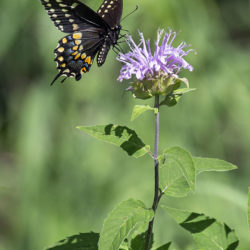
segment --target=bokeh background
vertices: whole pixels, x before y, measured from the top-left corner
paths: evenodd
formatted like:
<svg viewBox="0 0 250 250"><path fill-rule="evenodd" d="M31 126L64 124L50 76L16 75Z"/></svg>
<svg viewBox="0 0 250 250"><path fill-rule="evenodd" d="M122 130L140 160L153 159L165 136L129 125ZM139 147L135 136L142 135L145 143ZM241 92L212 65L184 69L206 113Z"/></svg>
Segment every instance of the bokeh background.
<svg viewBox="0 0 250 250"><path fill-rule="evenodd" d="M153 144L153 116L149 112L133 123L129 121L133 105L146 103L135 99L129 93L125 93L126 83L120 84L117 79L121 65L115 59L115 54L111 51L104 66L99 68L94 64L90 72L79 83L71 79L62 84L58 82L51 88L49 84L57 72L53 52L58 40L65 34L58 31L50 20L40 1L28 0L17 1L1 0L0 5L0 201L0 250L34 250L43 249L68 236L81 232L100 231L104 219L110 210L119 202L131 197L142 200L151 207L153 196L153 164L149 157L141 158L136 160L129 157L120 149L96 140L77 130L75 126L115 123L126 125L136 130L146 144ZM197 192L184 199L163 199L163 203L173 206L205 213L227 223L230 227L234 228L241 241L239 249L250 250L250 237L247 225L246 211L247 201L247 188L250 184L250 117L249 113L250 103L250 0L156 0L124 0L124 14L130 13L138 4L139 10L121 23L138 40L137 29L143 31L144 35L154 41L158 28L172 28L178 32L177 44L184 40L197 50L197 55L189 54L188 59L195 69L192 73L184 72L184 76L189 79L191 87L198 90L185 96L177 107L161 109L161 118L160 149L176 145L182 146L197 156L221 158L237 165L240 169L227 173L210 173L199 175ZM173 240L177 249L195 249L190 236L183 230L163 211L159 209L155 225L155 236L156 246ZM95 9L101 4L101 0L84 0L86 4Z"/></svg>

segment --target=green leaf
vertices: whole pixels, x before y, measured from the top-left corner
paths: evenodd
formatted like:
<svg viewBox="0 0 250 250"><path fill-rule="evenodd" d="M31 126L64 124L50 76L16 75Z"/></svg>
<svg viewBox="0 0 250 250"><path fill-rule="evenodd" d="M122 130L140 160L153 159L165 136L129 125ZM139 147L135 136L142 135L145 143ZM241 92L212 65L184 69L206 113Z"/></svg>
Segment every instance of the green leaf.
<svg viewBox="0 0 250 250"><path fill-rule="evenodd" d="M248 189L248 203L247 214L248 212L247 216L248 214L248 219L249 231L250 229L250 186Z"/></svg>
<svg viewBox="0 0 250 250"><path fill-rule="evenodd" d="M176 78L175 82L176 81L178 83L184 83L186 86L186 88L189 88L189 83L187 78Z"/></svg>
<svg viewBox="0 0 250 250"><path fill-rule="evenodd" d="M130 199L119 204L108 216L105 220L100 237L98 245L100 250L116 250L120 247L124 240L130 236L135 231L141 227L143 227L149 223L153 218L154 214L152 209L147 209L141 201Z"/></svg>
<svg viewBox="0 0 250 250"><path fill-rule="evenodd" d="M207 216L203 214L200 214L177 209L164 206L161 206L167 211L169 215L173 217L178 224L186 230L190 232L193 237L198 249L209 250L213 249L214 250L233 250L237 248L239 241L233 230L229 228L226 224L218 222L216 219Z"/></svg>
<svg viewBox="0 0 250 250"><path fill-rule="evenodd" d="M171 244L171 242L170 242L166 244L165 244L162 246L156 249L157 250L168 250Z"/></svg>
<svg viewBox="0 0 250 250"><path fill-rule="evenodd" d="M167 105L167 106L171 107L177 104L180 99L183 95L192 91L197 90L193 88L179 88L181 89L177 89L175 90L173 89L171 93L167 95L165 99L159 104L162 105Z"/></svg>
<svg viewBox="0 0 250 250"><path fill-rule="evenodd" d="M162 101L160 105L165 105L171 107L175 106L178 102L181 96L169 95L168 95L163 102Z"/></svg>
<svg viewBox="0 0 250 250"><path fill-rule="evenodd" d="M100 234L91 232L92 233L81 233L78 235L74 235L69 237L65 239L60 241L56 246L46 249L49 250L98 250L98 245L99 235Z"/></svg>
<svg viewBox="0 0 250 250"><path fill-rule="evenodd" d="M151 106L147 105L135 105L133 109L132 115L131 117L131 121L133 121L142 114L147 111L154 111L155 114L156 112L157 114L158 110L157 108L152 108Z"/></svg>
<svg viewBox="0 0 250 250"><path fill-rule="evenodd" d="M173 147L166 149L163 153L159 158L160 168L159 166L160 172L160 187L163 192L167 195L177 197L182 197L187 195L191 190L194 191L195 189L195 167L193 162L192 157L189 152L179 147Z"/></svg>
<svg viewBox="0 0 250 250"><path fill-rule="evenodd" d="M147 232L144 232L144 233L137 235L131 242L131 250L144 250L145 248L145 243L146 245L145 239L146 241ZM153 233L150 241L150 249L152 248L153 244Z"/></svg>
<svg viewBox="0 0 250 250"><path fill-rule="evenodd" d="M230 163L219 159L209 158L193 157L194 165L195 163L196 173L197 175L205 171L228 171L236 169L238 167Z"/></svg>
<svg viewBox="0 0 250 250"><path fill-rule="evenodd" d="M120 147L125 151L129 154L127 155L133 156L137 158L149 153L150 147L149 145L145 145L137 135L135 131L128 128L129 127L110 124L109 125L87 126L82 126L76 127L79 129L98 139L115 145Z"/></svg>

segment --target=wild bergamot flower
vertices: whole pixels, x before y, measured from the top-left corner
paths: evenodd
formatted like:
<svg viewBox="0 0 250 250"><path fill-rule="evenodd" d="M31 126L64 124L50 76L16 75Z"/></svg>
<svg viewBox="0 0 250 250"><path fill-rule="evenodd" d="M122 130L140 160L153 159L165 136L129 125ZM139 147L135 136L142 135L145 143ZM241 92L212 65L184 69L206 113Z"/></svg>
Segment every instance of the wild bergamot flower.
<svg viewBox="0 0 250 250"><path fill-rule="evenodd" d="M188 81L184 78L179 78L178 75L182 69L186 69L192 72L193 68L183 57L184 57L190 53L192 49L185 51L185 48L189 47L186 43L182 42L178 47L174 47L173 43L176 37L176 32L169 30L168 32L164 32L164 30L158 30L154 53L151 52L150 41L145 41L143 34L139 31L140 39L140 43L137 45L133 40L131 36L127 36L127 42L130 50L127 54L119 53L117 59L124 64L121 69L119 79L121 81L131 79L136 79L131 84L131 86L127 89L134 93L135 97L143 99L149 98L155 95L168 95L170 90L176 89L176 82L180 87L180 82L184 82L188 86Z"/></svg>

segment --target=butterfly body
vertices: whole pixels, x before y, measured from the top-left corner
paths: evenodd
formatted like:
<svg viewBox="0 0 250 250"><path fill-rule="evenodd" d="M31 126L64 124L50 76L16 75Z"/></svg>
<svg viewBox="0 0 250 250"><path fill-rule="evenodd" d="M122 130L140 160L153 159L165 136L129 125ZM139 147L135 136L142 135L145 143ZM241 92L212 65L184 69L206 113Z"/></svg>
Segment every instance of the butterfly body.
<svg viewBox="0 0 250 250"><path fill-rule="evenodd" d="M119 37L120 32L121 28L121 26L119 25L110 30L106 36L104 38L104 42L99 51L97 57L97 64L98 66L102 66L106 59L108 53L111 46L115 46Z"/></svg>
<svg viewBox="0 0 250 250"><path fill-rule="evenodd" d="M97 53L97 65L102 66L106 59L108 53L111 47L116 45L119 38L121 28L120 23L123 6L123 0L105 0L98 10L97 13L84 4L77 0L41 0L51 19L59 30L69 34L60 40L57 47L54 51L55 55L55 59L59 72L51 84L53 84L60 76L73 77L77 80L81 80L82 74L89 71L94 59Z"/></svg>

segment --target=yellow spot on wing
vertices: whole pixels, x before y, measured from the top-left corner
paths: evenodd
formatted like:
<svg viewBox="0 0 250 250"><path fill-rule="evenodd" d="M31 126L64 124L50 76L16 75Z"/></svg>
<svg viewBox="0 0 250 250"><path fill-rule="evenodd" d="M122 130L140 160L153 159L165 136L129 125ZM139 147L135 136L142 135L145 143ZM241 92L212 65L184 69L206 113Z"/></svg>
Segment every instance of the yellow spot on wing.
<svg viewBox="0 0 250 250"><path fill-rule="evenodd" d="M63 47L59 47L58 50L59 52L63 52L64 50L64 48Z"/></svg>
<svg viewBox="0 0 250 250"><path fill-rule="evenodd" d="M81 39L82 38L82 34L80 33L74 33L73 36L74 39Z"/></svg>
<svg viewBox="0 0 250 250"><path fill-rule="evenodd" d="M58 61L61 61L61 63L64 59L61 55L59 58L58 56Z"/></svg>
<svg viewBox="0 0 250 250"><path fill-rule="evenodd" d="M59 6L62 7L67 7L67 5L63 4L60 3Z"/></svg>
<svg viewBox="0 0 250 250"><path fill-rule="evenodd" d="M75 44L77 45L81 44L81 40L75 40Z"/></svg>
<svg viewBox="0 0 250 250"><path fill-rule="evenodd" d="M76 24L71 25L73 26L73 30L76 30L80 27Z"/></svg>
<svg viewBox="0 0 250 250"><path fill-rule="evenodd" d="M64 63L60 65L60 67L65 68L66 67L66 63Z"/></svg>
<svg viewBox="0 0 250 250"><path fill-rule="evenodd" d="M81 55L81 59L87 58L86 57L86 53L84 53Z"/></svg>
<svg viewBox="0 0 250 250"><path fill-rule="evenodd" d="M62 41L65 45L67 43L67 39L65 38L64 37Z"/></svg>
<svg viewBox="0 0 250 250"><path fill-rule="evenodd" d="M81 70L81 72L84 72L82 71L87 72L86 66L85 68L84 66Z"/></svg>
<svg viewBox="0 0 250 250"><path fill-rule="evenodd" d="M79 52L76 51L72 53L73 56L77 54Z"/></svg>
<svg viewBox="0 0 250 250"><path fill-rule="evenodd" d="M91 57L89 55L85 60L86 63L91 64L92 64L91 59Z"/></svg>
<svg viewBox="0 0 250 250"><path fill-rule="evenodd" d="M82 54L78 53L75 57L74 59L77 60L80 56Z"/></svg>
<svg viewBox="0 0 250 250"><path fill-rule="evenodd" d="M78 46L75 46L72 48L75 52L78 48Z"/></svg>

